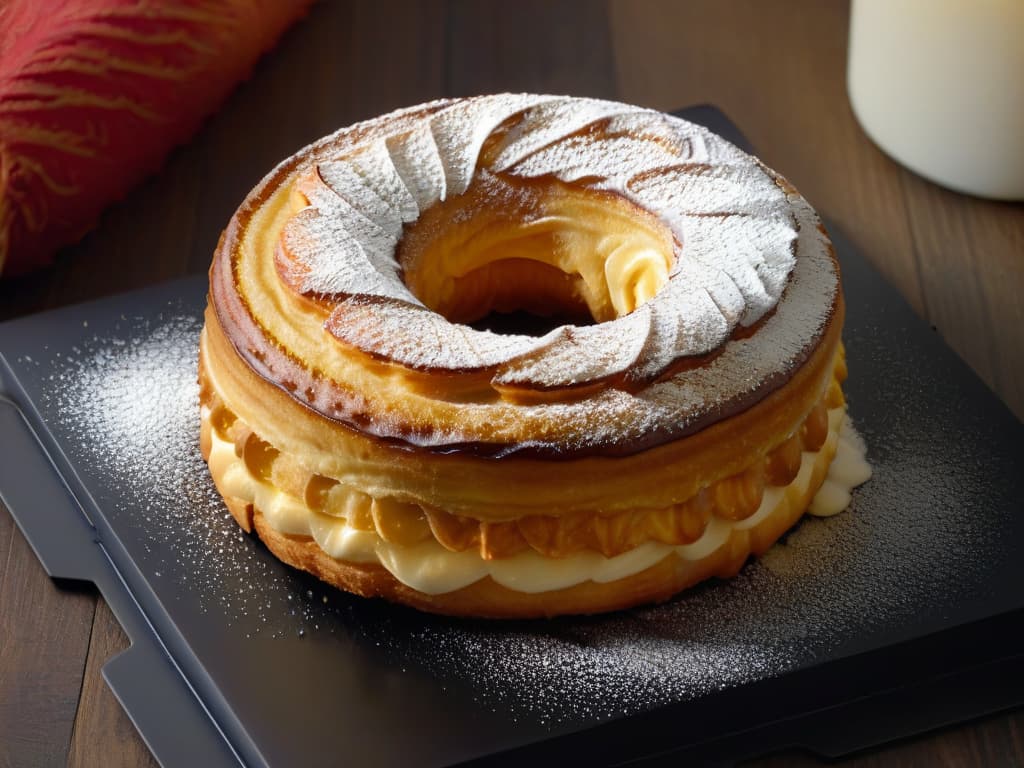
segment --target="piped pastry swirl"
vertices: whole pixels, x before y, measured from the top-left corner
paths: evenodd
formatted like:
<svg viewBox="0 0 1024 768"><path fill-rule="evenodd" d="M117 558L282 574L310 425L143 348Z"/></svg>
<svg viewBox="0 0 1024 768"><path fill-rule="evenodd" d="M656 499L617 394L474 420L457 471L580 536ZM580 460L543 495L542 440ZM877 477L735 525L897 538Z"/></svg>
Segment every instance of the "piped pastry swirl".
<svg viewBox="0 0 1024 768"><path fill-rule="evenodd" d="M289 287L332 305L326 328L340 342L407 368L451 374L489 369L494 384L551 389L576 386L622 373L632 380L649 380L680 358L705 354L721 345L737 325L751 326L777 303L793 267L797 224L785 187L755 160L695 126L658 113L597 101L507 95L473 98L440 107L411 126L398 121L303 173L297 186L301 207L284 226L278 250L278 271ZM553 232L554 255L590 295L589 308L603 322L582 328L564 325L541 337L500 335L451 323L427 306L410 290L408 272L439 267L396 258L404 227L413 226L429 208L466 194L474 184L484 188L473 204L457 207L456 229L499 203L525 238ZM599 272L572 261L571 246L557 242L579 234L579 226L558 211L572 184L581 191L610 193L653 215L664 230L659 237L638 238L600 231L588 239L587 258ZM485 244L484 264L522 251ZM470 237L463 236L457 245L471 250ZM551 188L556 180L563 183L557 195Z"/></svg>
<svg viewBox="0 0 1024 768"><path fill-rule="evenodd" d="M814 211L789 183L755 159L700 127L660 113L611 102L550 96L504 95L434 102L349 127L307 147L278 166L250 193L231 221L215 253L201 362L208 419L257 479L316 512L342 503L355 520L372 520L374 535L427 538L443 550L488 561L531 555L560 561L581 553L614 559L673 537L698 536L710 517L741 521L758 507L765 487L795 471L807 446L799 436L824 408L840 409L842 297L834 253ZM518 309L575 318L538 335L494 332L471 325L486 315ZM571 610L565 603L518 602L499 591L505 607L467 609L460 598L429 600L428 610L493 615L534 615ZM394 571L375 572L374 588L339 561L333 584L420 605ZM584 599L579 610L603 610L667 595L684 583L676 576L626 598L614 591ZM272 536L250 499L236 515L242 525ZM303 547L274 549L285 560L313 570ZM316 557L318 573L331 564Z"/></svg>

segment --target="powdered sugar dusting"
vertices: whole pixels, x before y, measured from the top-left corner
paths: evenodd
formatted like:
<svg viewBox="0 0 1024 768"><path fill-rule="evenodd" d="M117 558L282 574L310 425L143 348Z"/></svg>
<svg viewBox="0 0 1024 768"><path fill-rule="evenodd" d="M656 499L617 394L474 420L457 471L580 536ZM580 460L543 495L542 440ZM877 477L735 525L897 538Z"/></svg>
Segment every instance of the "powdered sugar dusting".
<svg viewBox="0 0 1024 768"><path fill-rule="evenodd" d="M793 271L785 279L765 261L757 266L768 279L777 280L785 292L774 313L763 321L754 337L731 341L708 363L633 391L631 387L605 387L581 401L512 404L504 402L459 402L459 419L435 420L409 430L406 413L399 408L375 409L379 417L358 427L369 434L393 438L424 447L459 445L481 439L474 425L486 423L486 438L497 456L522 451L556 452L618 449L644 444L654 435L683 434L703 426L705 418L757 393L767 379L792 372L805 358L809 344L821 334L831 315L838 288L838 271L815 212L798 197L791 202L799 234L795 249L801 255ZM739 289L723 272L714 293L688 277L696 267L690 260L675 265L683 279L672 280L659 294L664 301L651 300L617 322L596 325L590 330L558 328L542 338L463 331L466 326L453 326L435 313L423 312L410 295L372 298L352 297L340 304L327 322L331 332L412 362L415 368L427 370L455 363L461 370L476 370L500 363L507 378L495 378L499 386L518 387L538 384L593 381L600 374L619 373L645 381L698 342L728 328L720 295ZM346 413L331 409L330 390L325 388L308 403L331 417L345 420ZM581 338L593 347L599 343L604 353L572 354ZM365 392L360 408L373 409L375 392ZM620 337L604 335L629 324L637 324ZM420 324L416 335L403 332L414 323ZM745 226L748 217L738 216L736 226ZM593 368L580 367L595 360Z"/></svg>
<svg viewBox="0 0 1024 768"><path fill-rule="evenodd" d="M446 178L446 187L448 195L458 195L465 192L476 170L477 158L486 139L498 126L512 115L520 111L552 99L548 97L520 94L508 94L493 97L464 100L441 112L429 122L444 165Z"/></svg>
<svg viewBox="0 0 1024 768"><path fill-rule="evenodd" d="M496 334L485 331L474 331L465 326L453 326L437 313L423 311L415 298L390 302L370 301L356 296L339 304L327 321L327 330L343 338L357 348L369 348L389 359L402 359L411 367L421 369L453 368L460 370L470 370L490 367L511 357L516 357L545 342L526 335ZM413 337L405 331L414 323L418 332Z"/></svg>
<svg viewBox="0 0 1024 768"><path fill-rule="evenodd" d="M398 298L413 303L419 302L398 277L398 265L393 256L393 244L395 240L340 199L336 199L330 206L310 207L299 212L286 224L282 237L287 254L296 261L294 268L303 291L320 293L351 292L362 295Z"/></svg>
<svg viewBox="0 0 1024 768"><path fill-rule="evenodd" d="M419 208L415 199L409 191L397 170L384 140L377 140L355 152L344 161L336 161L341 165L349 165L367 186L371 187L384 203L394 210L404 224L413 221L419 216Z"/></svg>
<svg viewBox="0 0 1024 768"><path fill-rule="evenodd" d="M544 148L509 169L510 174L527 178L554 175L562 181L569 182L596 178L601 180L600 187L620 192L625 192L625 181L640 173L648 173L677 162L681 159L671 148L650 140L628 136L605 136L601 132L568 137Z"/></svg>
<svg viewBox="0 0 1024 768"><path fill-rule="evenodd" d="M659 332L644 334L641 353L631 357L632 377L653 376L680 357L704 354L724 343L737 323L748 325L762 318L779 300L795 261L792 204L774 176L753 159L702 128L660 113L611 102L563 97L506 94L453 101L414 120L403 110L389 133L389 115L374 122L362 143L343 132L315 148L320 180L347 204L325 202L322 194L309 194L311 205L324 216L297 214L285 228L285 246L297 263L301 289L309 293L392 298L415 307L386 333L365 333L362 304L340 303L328 326L340 341L405 366L456 371L495 365L494 382L554 388L601 380L616 373L625 355L601 345L630 332L637 322L623 317L606 322L607 330L599 332L569 327L530 346L451 323L416 301L405 287L394 259L400 228L435 203L465 191L476 173L481 147L497 127L514 117L512 126L501 138L490 170L521 178L550 177L620 194L661 217L682 244L668 281L686 280L686 292L664 289L651 298L649 312ZM350 324L345 318L346 307L360 307ZM423 338L431 351L421 351Z"/></svg>
<svg viewBox="0 0 1024 768"><path fill-rule="evenodd" d="M415 201L420 212L437 202L446 198L447 190L443 160L428 121L425 121L407 133L389 137L387 141L387 146L396 170Z"/></svg>
<svg viewBox="0 0 1024 768"><path fill-rule="evenodd" d="M672 411L675 418L684 423L696 417L721 399L726 392L731 398L756 391L761 381L774 372L792 370L804 350L801 329L820 329L827 319L830 310L814 298L822 296L833 296L837 279L835 267L827 257L799 259L786 290L791 299L780 303L776 311L764 324L756 336L731 342L723 353L706 365L650 387L637 397L651 405L658 404ZM816 216L808 204L802 202L796 209L801 251L820 252L825 237L818 228Z"/></svg>
<svg viewBox="0 0 1024 768"><path fill-rule="evenodd" d="M544 103L528 111L504 138L493 164L493 170L503 172L543 148L580 131L600 120L635 111L637 108L618 103L593 99L575 99L559 98Z"/></svg>
<svg viewBox="0 0 1024 768"><path fill-rule="evenodd" d="M317 166L319 179L337 195L350 205L364 217L378 227L390 237L389 248L393 250L394 244L401 234L404 221L402 206L393 205L386 201L370 183L351 163L341 162L324 162ZM387 185L389 181L384 181L383 185Z"/></svg>
<svg viewBox="0 0 1024 768"><path fill-rule="evenodd" d="M72 462L85 470L85 478L100 478L100 489L91 489L110 523L123 535L139 539L135 559L145 561L151 581L184 586L202 610L222 616L229 626L244 627L247 634L282 632L277 614L294 588L231 519L212 483L198 446L198 386L196 382L196 352L202 317L176 314L151 325L141 317L122 320L126 333L104 338L94 337L71 357L56 360L41 399L42 411L50 413L56 429L67 434L64 445Z"/></svg>
<svg viewBox="0 0 1024 768"><path fill-rule="evenodd" d="M494 379L495 384L525 386L538 384L552 386L593 381L603 376L611 376L626 372L636 364L649 340L651 329L651 310L647 304L623 318L623 322L614 328L608 323L581 327L563 326L545 337L545 343L508 363Z"/></svg>
<svg viewBox="0 0 1024 768"><path fill-rule="evenodd" d="M669 295L666 300L655 305L648 303L652 316L650 340L641 357L644 364L636 367L632 373L641 380L653 376L683 354L684 350L698 348L700 339L728 333L727 321L716 305L707 289L686 279L687 265L679 265L677 279L668 284L664 290ZM667 307L678 307L680 311L673 311Z"/></svg>

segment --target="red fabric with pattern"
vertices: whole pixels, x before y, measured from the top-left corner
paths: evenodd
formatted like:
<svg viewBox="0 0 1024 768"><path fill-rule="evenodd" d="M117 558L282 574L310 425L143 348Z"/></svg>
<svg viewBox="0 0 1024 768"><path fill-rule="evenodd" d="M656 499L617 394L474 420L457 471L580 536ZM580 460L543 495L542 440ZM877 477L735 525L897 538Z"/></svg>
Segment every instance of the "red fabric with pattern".
<svg viewBox="0 0 1024 768"><path fill-rule="evenodd" d="M286 27L306 11L312 0L0 0L0 271L7 277L49 262L57 248L80 238L96 221L102 209L158 167L170 149L186 140L275 42Z"/></svg>

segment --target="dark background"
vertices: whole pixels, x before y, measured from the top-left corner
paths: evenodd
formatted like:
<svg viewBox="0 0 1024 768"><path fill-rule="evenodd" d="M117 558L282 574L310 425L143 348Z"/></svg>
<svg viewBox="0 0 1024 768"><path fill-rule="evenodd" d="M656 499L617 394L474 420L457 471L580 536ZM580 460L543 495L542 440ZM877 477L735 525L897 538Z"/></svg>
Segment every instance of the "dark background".
<svg viewBox="0 0 1024 768"><path fill-rule="evenodd" d="M191 141L172 155L162 171L106 213L95 231L59 255L55 266L17 280L0 282L0 320L206 270L220 231L247 190L281 158L341 125L440 96L516 90L600 96L666 109L702 102L716 103L743 129L766 162L788 176L826 216L838 223L911 304L1021 418L1024 405L1024 206L978 200L947 192L898 167L875 148L857 126L845 97L846 3L809 0L698 2L479 2L321 1ZM4 510L0 525L0 765L147 765L153 761L99 675L104 661L128 642L104 603L91 588L52 584ZM842 765L1024 765L1024 714L1017 711L843 761ZM793 754L757 761L758 765L817 765L817 760Z"/></svg>

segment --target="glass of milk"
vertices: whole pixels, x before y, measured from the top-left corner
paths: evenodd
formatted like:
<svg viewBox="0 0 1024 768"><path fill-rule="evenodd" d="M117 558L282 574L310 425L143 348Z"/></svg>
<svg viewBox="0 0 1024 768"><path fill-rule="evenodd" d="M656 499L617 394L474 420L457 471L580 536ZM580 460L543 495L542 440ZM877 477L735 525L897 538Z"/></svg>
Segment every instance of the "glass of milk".
<svg viewBox="0 0 1024 768"><path fill-rule="evenodd" d="M848 92L854 113L869 137L886 153L921 176L954 190L980 196L1008 200L1024 200L1024 0L852 0L848 62Z"/></svg>

